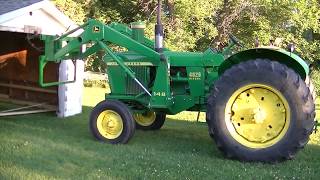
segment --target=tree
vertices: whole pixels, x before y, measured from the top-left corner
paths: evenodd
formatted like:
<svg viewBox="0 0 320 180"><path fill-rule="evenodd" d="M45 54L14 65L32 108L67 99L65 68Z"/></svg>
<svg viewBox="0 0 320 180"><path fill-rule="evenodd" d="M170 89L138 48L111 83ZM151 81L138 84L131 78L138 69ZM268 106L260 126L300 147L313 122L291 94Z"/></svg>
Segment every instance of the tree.
<svg viewBox="0 0 320 180"><path fill-rule="evenodd" d="M86 15L86 13L84 9L84 4L85 0L54 0L55 5L66 15L72 19L75 22L79 24L81 24L85 21Z"/></svg>
<svg viewBox="0 0 320 180"><path fill-rule="evenodd" d="M270 39L281 38L283 42L281 46L285 48L288 43L295 43L297 52L305 59L312 61L320 59L319 40L314 39L314 34L319 33L320 6L318 0L283 0L279 1L273 0L213 0L209 1L205 0L164 0L164 5L163 22L165 26L165 46L173 50L188 51L203 51L214 42L220 42L227 41L229 33L235 34L248 48L252 47L256 38L258 38L261 44L268 45ZM116 1L108 0L56 0L54 1L61 10L75 21L79 23L84 22L88 18L94 18L106 23L113 21L127 24L133 21L143 21L147 23L146 35L153 39L154 34L155 14L156 0L120 0Z"/></svg>
<svg viewBox="0 0 320 180"><path fill-rule="evenodd" d="M254 11L244 11L241 17L238 21L235 22L233 32L243 39L247 47L252 47L255 38L259 38L261 44L269 44L269 39L282 38L283 43L279 46L286 48L287 44L292 43L296 44L296 50L305 60L313 61L320 58L319 49L319 40L310 39L306 38L306 33L310 32L319 32L320 7L318 1L312 0L301 0L297 1L285 0L279 1L267 0L269 1L261 0L253 1L252 7L254 7Z"/></svg>

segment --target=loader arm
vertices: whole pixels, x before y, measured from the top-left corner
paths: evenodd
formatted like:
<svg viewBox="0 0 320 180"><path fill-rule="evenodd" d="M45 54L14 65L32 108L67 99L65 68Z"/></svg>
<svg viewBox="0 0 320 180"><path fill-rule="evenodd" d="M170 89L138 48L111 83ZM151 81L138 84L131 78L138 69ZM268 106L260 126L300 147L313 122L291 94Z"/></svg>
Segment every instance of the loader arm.
<svg viewBox="0 0 320 180"><path fill-rule="evenodd" d="M147 45L142 44L133 39L129 36L131 32L129 28L125 29L124 25L116 24L106 25L96 20L89 20L88 22L76 29L77 30L83 29L84 30L80 35L75 38L71 40L67 36L75 32L74 30L71 31L57 38L53 39L49 36L43 36L42 39L46 41L46 47L45 51L46 61L53 61L57 62L64 59L71 58L66 55L73 51L76 51L80 49L82 45L90 43L96 44L92 46L94 46L99 42L107 43L111 43L119 46L127 48L129 50L134 51L149 58L155 64L159 63L160 59L160 55L149 46L151 40L147 40ZM81 52L73 57L77 57L81 56L84 57L92 54L96 52L96 46L93 51L89 47L89 53ZM67 42L67 44L62 47L62 42ZM52 53L52 48L55 50Z"/></svg>
<svg viewBox="0 0 320 180"><path fill-rule="evenodd" d="M112 44L120 46L144 56L156 67L160 61L160 54L152 49L152 41L144 37L144 43L141 43L131 38L132 30L124 25L116 23L111 23L110 25L106 25L96 20L89 20L88 22L79 27L64 34L59 37L49 36L42 36L41 39L45 41L45 55L40 57L39 76L39 82L40 86L45 87L74 82L76 80L61 82L54 82L44 83L44 68L48 62L59 62L63 60L70 59L85 58L92 54L96 53L100 50L104 50L132 79L134 79L149 96L152 95L141 84L136 78L134 73L128 66L124 65L120 58L108 47L108 44ZM67 37L71 34L82 29L84 31L78 36L73 38ZM83 52L82 53L81 47L85 44L94 44ZM103 58L103 61L107 62L109 58Z"/></svg>

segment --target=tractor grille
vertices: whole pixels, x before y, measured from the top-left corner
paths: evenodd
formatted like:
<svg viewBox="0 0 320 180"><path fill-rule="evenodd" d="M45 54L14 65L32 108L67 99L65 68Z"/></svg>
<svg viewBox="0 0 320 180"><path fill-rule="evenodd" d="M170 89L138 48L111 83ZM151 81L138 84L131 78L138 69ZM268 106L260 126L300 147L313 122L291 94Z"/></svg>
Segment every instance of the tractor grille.
<svg viewBox="0 0 320 180"><path fill-rule="evenodd" d="M130 68L135 74L138 80L147 88L149 73L149 67L135 66L131 66ZM131 77L127 76L126 81L126 94L139 94L139 93L143 92L143 90Z"/></svg>

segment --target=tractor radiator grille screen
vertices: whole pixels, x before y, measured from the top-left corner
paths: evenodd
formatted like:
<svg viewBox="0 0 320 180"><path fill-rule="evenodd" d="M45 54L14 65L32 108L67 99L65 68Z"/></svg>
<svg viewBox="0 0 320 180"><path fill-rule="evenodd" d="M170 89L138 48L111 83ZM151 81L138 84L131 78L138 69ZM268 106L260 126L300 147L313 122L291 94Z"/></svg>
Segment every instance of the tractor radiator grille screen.
<svg viewBox="0 0 320 180"><path fill-rule="evenodd" d="M134 66L130 66L131 70L134 71L137 78L147 89L148 87L149 71L149 67L144 67L138 66L140 67ZM143 90L133 79L128 76L126 78L126 94L138 94L142 92L143 92Z"/></svg>

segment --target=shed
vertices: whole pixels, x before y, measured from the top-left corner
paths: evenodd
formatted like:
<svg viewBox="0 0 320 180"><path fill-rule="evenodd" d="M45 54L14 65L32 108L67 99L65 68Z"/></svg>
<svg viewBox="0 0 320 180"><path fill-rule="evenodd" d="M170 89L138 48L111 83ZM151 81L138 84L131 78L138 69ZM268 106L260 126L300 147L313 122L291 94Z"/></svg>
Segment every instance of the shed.
<svg viewBox="0 0 320 180"><path fill-rule="evenodd" d="M0 0L0 69L0 101L7 101L22 104L37 105L48 108L56 111L59 117L64 117L76 114L81 113L82 109L82 91L83 83L84 61L78 61L74 62L70 60L64 61L58 64L54 63L48 65L45 70L45 80L46 82L61 80L59 81L72 80L76 75L76 83L61 85L58 87L42 88L38 85L39 67L38 57L43 54L42 48L44 44L40 39L34 38L34 34L56 35L60 35L68 30L78 26L60 11L48 0ZM36 111L28 111L31 113Z"/></svg>

